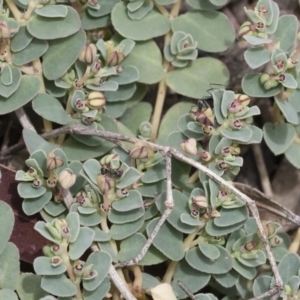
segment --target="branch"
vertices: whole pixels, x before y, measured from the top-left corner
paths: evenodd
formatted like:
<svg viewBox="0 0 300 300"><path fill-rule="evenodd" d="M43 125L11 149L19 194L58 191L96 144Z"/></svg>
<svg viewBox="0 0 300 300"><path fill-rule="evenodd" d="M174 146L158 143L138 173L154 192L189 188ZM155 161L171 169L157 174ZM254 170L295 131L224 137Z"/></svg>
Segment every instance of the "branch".
<svg viewBox="0 0 300 300"><path fill-rule="evenodd" d="M156 225L154 229L148 238L148 239L138 255L133 259L115 265L116 268L118 268L126 266L136 265L137 264L143 259L157 234L163 224L167 218L170 214L174 206L174 204L172 192L171 171L171 157L169 153L168 152L165 154L166 164L167 184L167 188L166 195L167 193L167 198L165 202L166 209ZM167 152L169 148L167 148Z"/></svg>
<svg viewBox="0 0 300 300"><path fill-rule="evenodd" d="M184 284L182 281L178 280L177 283L182 290L188 295L191 300L196 300L196 298L190 290L188 290L188 289Z"/></svg>

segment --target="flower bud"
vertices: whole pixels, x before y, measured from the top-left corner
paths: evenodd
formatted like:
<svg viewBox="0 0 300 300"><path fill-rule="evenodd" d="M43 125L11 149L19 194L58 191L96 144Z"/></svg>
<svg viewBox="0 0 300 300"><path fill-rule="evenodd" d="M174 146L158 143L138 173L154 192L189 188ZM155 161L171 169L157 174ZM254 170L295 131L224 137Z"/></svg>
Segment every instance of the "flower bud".
<svg viewBox="0 0 300 300"><path fill-rule="evenodd" d="M197 152L197 142L194 138L190 138L180 143L180 146L183 151L189 154L195 155Z"/></svg>
<svg viewBox="0 0 300 300"><path fill-rule="evenodd" d="M199 211L195 209L191 211L191 216L194 217L198 217L199 215Z"/></svg>
<svg viewBox="0 0 300 300"><path fill-rule="evenodd" d="M54 196L54 201L57 203L61 203L64 199L62 191L60 191L60 190L56 192Z"/></svg>
<svg viewBox="0 0 300 300"><path fill-rule="evenodd" d="M87 195L84 191L80 191L80 193L79 191L75 197L75 202L76 202L82 205L83 207L86 202L90 202L90 201L87 196Z"/></svg>
<svg viewBox="0 0 300 300"><path fill-rule="evenodd" d="M260 83L264 84L268 81L269 81L271 77L270 76L268 73L263 73L260 77Z"/></svg>
<svg viewBox="0 0 300 300"><path fill-rule="evenodd" d="M53 252L50 245L45 245L42 249L43 254L48 257L49 257L53 256Z"/></svg>
<svg viewBox="0 0 300 300"><path fill-rule="evenodd" d="M32 177L36 177L37 175L37 170L31 167L30 167L27 172L27 174L31 176Z"/></svg>
<svg viewBox="0 0 300 300"><path fill-rule="evenodd" d="M42 186L42 180L38 178L35 178L32 183L32 185L34 188L38 188Z"/></svg>
<svg viewBox="0 0 300 300"><path fill-rule="evenodd" d="M54 253L56 255L61 255L63 252L62 247L58 246L60 245L55 244L51 246L51 250L53 254Z"/></svg>
<svg viewBox="0 0 300 300"><path fill-rule="evenodd" d="M64 238L70 238L71 234L70 235L70 231L68 227L64 227L66 228L62 228L60 234L61 232L61 236Z"/></svg>
<svg viewBox="0 0 300 300"><path fill-rule="evenodd" d="M93 73L97 73L101 70L102 64L101 60L97 58L93 63L91 67L91 72Z"/></svg>
<svg viewBox="0 0 300 300"><path fill-rule="evenodd" d="M92 264L84 268L84 272L82 276L83 279L85 280L89 280L95 278L97 275L98 277L98 272L96 270L92 270L93 266Z"/></svg>
<svg viewBox="0 0 300 300"><path fill-rule="evenodd" d="M292 297L293 295L293 291L290 285L285 285L283 290L288 297L284 297L284 299L298 299L297 295L296 297Z"/></svg>
<svg viewBox="0 0 300 300"><path fill-rule="evenodd" d="M106 194L107 192L115 187L115 182L112 178L104 176L105 175L98 175L96 179L97 181L97 185L99 189L102 194Z"/></svg>
<svg viewBox="0 0 300 300"><path fill-rule="evenodd" d="M88 124L88 125L93 123L95 120L95 118L83 116L82 117L81 119L83 123Z"/></svg>
<svg viewBox="0 0 300 300"><path fill-rule="evenodd" d="M90 65L95 61L97 53L97 49L95 45L93 44L88 44L90 45L85 45L80 54L78 59L82 62L88 64L86 65Z"/></svg>
<svg viewBox="0 0 300 300"><path fill-rule="evenodd" d="M230 148L228 145L227 147L223 147L221 150L221 154L225 156L229 155L230 153Z"/></svg>
<svg viewBox="0 0 300 300"><path fill-rule="evenodd" d="M287 69L290 69L295 67L298 63L297 59L296 61L292 60L292 58L289 58L287 61Z"/></svg>
<svg viewBox="0 0 300 300"><path fill-rule="evenodd" d="M58 230L49 223L46 223L45 226L54 239L58 240L59 242L61 239L61 235Z"/></svg>
<svg viewBox="0 0 300 300"><path fill-rule="evenodd" d="M76 109L80 110L84 110L86 106L85 107L85 103L86 101L80 99L76 99L74 104L75 104Z"/></svg>
<svg viewBox="0 0 300 300"><path fill-rule="evenodd" d="M282 242L282 238L280 238L280 237L276 235L274 236L270 239L270 245L274 247L279 246Z"/></svg>
<svg viewBox="0 0 300 300"><path fill-rule="evenodd" d="M238 111L235 113L235 117L240 117L244 115L248 112L250 108L247 106L243 106L245 107L240 107Z"/></svg>
<svg viewBox="0 0 300 300"><path fill-rule="evenodd" d="M234 101L236 101L243 106L248 106L250 102L251 98L247 95L243 94L235 94Z"/></svg>
<svg viewBox="0 0 300 300"><path fill-rule="evenodd" d="M258 10L259 14L262 18L266 19L268 15L268 11L264 5L261 5Z"/></svg>
<svg viewBox="0 0 300 300"><path fill-rule="evenodd" d="M267 26L263 23L265 22L257 22L256 25L256 29L260 31L265 31L266 27Z"/></svg>
<svg viewBox="0 0 300 300"><path fill-rule="evenodd" d="M205 196L197 195L199 196L192 196L192 202L193 206L197 207L198 208L207 208L208 206L207 200Z"/></svg>
<svg viewBox="0 0 300 300"><path fill-rule="evenodd" d="M123 66L119 66L121 65L115 67L117 75L118 74L120 74L123 70Z"/></svg>
<svg viewBox="0 0 300 300"><path fill-rule="evenodd" d="M56 156L55 155L54 153L50 152L49 154L48 152L47 166L47 170L49 171L54 170L59 167L63 165L64 163L62 159Z"/></svg>
<svg viewBox="0 0 300 300"><path fill-rule="evenodd" d="M230 126L232 129L240 129L244 126L244 122L238 119L235 119L231 121Z"/></svg>
<svg viewBox="0 0 300 300"><path fill-rule="evenodd" d="M119 188L116 192L116 196L119 198L123 198L128 196L129 194L128 190L124 188L120 189Z"/></svg>
<svg viewBox="0 0 300 300"><path fill-rule="evenodd" d="M230 152L231 154L236 156L240 154L241 153L241 149L240 148L237 144L233 145L233 144L228 148L230 148Z"/></svg>
<svg viewBox="0 0 300 300"><path fill-rule="evenodd" d="M206 135L211 135L213 131L213 127L208 125L204 125L206 126L203 126L203 133Z"/></svg>
<svg viewBox="0 0 300 300"><path fill-rule="evenodd" d="M83 261L77 260L79 261L74 262L73 269L74 274L78 277L82 276L82 275L84 271L85 262Z"/></svg>
<svg viewBox="0 0 300 300"><path fill-rule="evenodd" d="M11 33L9 27L8 28L7 24L5 20L1 20L0 23L0 39L10 39L11 37Z"/></svg>
<svg viewBox="0 0 300 300"><path fill-rule="evenodd" d="M275 87L279 85L279 82L277 80L271 79L273 80L269 80L264 83L264 87L267 91L268 90Z"/></svg>
<svg viewBox="0 0 300 300"><path fill-rule="evenodd" d="M217 167L221 170L228 170L226 169L230 166L224 161L221 161L217 163Z"/></svg>
<svg viewBox="0 0 300 300"><path fill-rule="evenodd" d="M228 199L228 193L225 191L219 191L218 195L218 199L222 202Z"/></svg>
<svg viewBox="0 0 300 300"><path fill-rule="evenodd" d="M54 176L50 176L46 181L47 186L50 188L54 188L56 186L57 182L57 178L55 174L52 175Z"/></svg>
<svg viewBox="0 0 300 300"><path fill-rule="evenodd" d="M108 54L107 59L106 58L109 67L118 65L125 59L125 55L122 52L118 51L113 51Z"/></svg>
<svg viewBox="0 0 300 300"><path fill-rule="evenodd" d="M210 159L211 161L211 154L207 151L204 150L202 151L197 152L197 155L199 155L203 161L208 162Z"/></svg>
<svg viewBox="0 0 300 300"><path fill-rule="evenodd" d="M98 91L93 91L89 93L86 100L87 102L88 107L92 108L93 109L100 109L104 107L106 103L106 100L103 94L104 93L102 93Z"/></svg>
<svg viewBox="0 0 300 300"><path fill-rule="evenodd" d="M245 244L244 247L245 250L250 251L254 250L257 245L255 242L249 242Z"/></svg>
<svg viewBox="0 0 300 300"><path fill-rule="evenodd" d="M51 266L56 267L62 264L63 262L62 258L58 256L53 256L51 259Z"/></svg>
<svg viewBox="0 0 300 300"><path fill-rule="evenodd" d="M76 181L76 176L70 169L66 169L61 172L60 173L58 179L59 184L60 184L63 189L68 189L74 185Z"/></svg>
<svg viewBox="0 0 300 300"><path fill-rule="evenodd" d="M121 165L120 158L118 154L110 154L105 156L100 160L100 164L103 166L109 166L109 168L115 170L115 169L119 169Z"/></svg>
<svg viewBox="0 0 300 300"><path fill-rule="evenodd" d="M253 35L253 32L255 29L252 23L251 25L251 22L247 21L242 24L238 33L238 38L240 38L244 36L245 35Z"/></svg>
<svg viewBox="0 0 300 300"><path fill-rule="evenodd" d="M154 155L154 151L146 146L143 141L134 144L134 146L130 152L130 157L134 159L139 159L143 162L145 162L151 157Z"/></svg>
<svg viewBox="0 0 300 300"><path fill-rule="evenodd" d="M100 204L100 208L102 212L103 211L105 213L109 213L111 209L111 205L109 203L108 205Z"/></svg>
<svg viewBox="0 0 300 300"><path fill-rule="evenodd" d="M279 74L278 77L279 82L284 82L286 77L285 74Z"/></svg>

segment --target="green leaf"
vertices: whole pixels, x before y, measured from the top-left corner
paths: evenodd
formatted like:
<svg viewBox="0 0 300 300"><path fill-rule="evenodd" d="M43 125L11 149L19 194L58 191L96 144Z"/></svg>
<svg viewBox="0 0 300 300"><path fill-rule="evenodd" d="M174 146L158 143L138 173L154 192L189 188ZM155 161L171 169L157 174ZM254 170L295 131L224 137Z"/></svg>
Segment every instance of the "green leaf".
<svg viewBox="0 0 300 300"><path fill-rule="evenodd" d="M110 15L106 15L101 17L93 17L85 10L84 10L81 16L81 21L82 29L86 30L90 30L107 27L111 24L111 20Z"/></svg>
<svg viewBox="0 0 300 300"><path fill-rule="evenodd" d="M19 299L17 295L13 290L4 288L5 289L0 290L0 299L3 300L9 299L10 300L17 300Z"/></svg>
<svg viewBox="0 0 300 300"><path fill-rule="evenodd" d="M268 90L264 89L263 85L260 83L260 79L261 73L250 73L246 75L245 75L242 80L242 86L243 92L251 97L263 97L265 98L277 95L280 91L282 88L281 84L275 87Z"/></svg>
<svg viewBox="0 0 300 300"><path fill-rule="evenodd" d="M12 56L12 60L15 65L20 66L24 65L40 57L47 51L48 47L48 42L44 40L40 40L35 38L31 40L31 41L27 47L23 49L18 52L15 52Z"/></svg>
<svg viewBox="0 0 300 300"><path fill-rule="evenodd" d="M117 183L116 187L120 189L122 188L126 188L130 186L134 183L138 181L142 175L138 170L132 167L130 167L126 173L123 176L120 182Z"/></svg>
<svg viewBox="0 0 300 300"><path fill-rule="evenodd" d="M206 286L210 280L211 276L210 275L199 271L193 268L187 263L185 259L184 259L180 261L175 270L174 277L173 275L172 287L178 296L179 299L185 299L186 295L184 291L179 287L177 282L178 280L182 281L188 290L194 293L200 290Z"/></svg>
<svg viewBox="0 0 300 300"><path fill-rule="evenodd" d="M249 280L253 280L257 273L257 272L255 268L253 267L249 267L244 265L238 261L234 259L233 262L233 269L243 276L244 277Z"/></svg>
<svg viewBox="0 0 300 300"><path fill-rule="evenodd" d="M300 145L296 143L292 143L289 147L284 153L289 162L295 167L298 168L300 168L300 158L299 154L300 150Z"/></svg>
<svg viewBox="0 0 300 300"><path fill-rule="evenodd" d="M61 103L57 99L50 95L45 93L41 93L36 96L33 100L33 101L32 105L35 112L39 115L47 120L49 120L58 124L65 125L69 122L70 122L71 118L69 116L66 112Z"/></svg>
<svg viewBox="0 0 300 300"><path fill-rule="evenodd" d="M220 246L216 245L214 246L218 248L219 252L220 250L220 255L218 259L214 260L210 260L198 249L200 248L194 248L190 250L186 253L186 259L189 265L193 268L202 272L209 274L223 274L228 272L232 269L233 261L232 257L231 256L226 249Z"/></svg>
<svg viewBox="0 0 300 300"><path fill-rule="evenodd" d="M102 242L98 243L98 245L101 251L105 252L109 254L111 258L114 263L118 262L118 259L110 243L108 242Z"/></svg>
<svg viewBox="0 0 300 300"><path fill-rule="evenodd" d="M35 37L39 39L46 40L51 40L68 37L68 36L72 35L80 30L80 20L79 16L76 11L76 10L69 6L67 6L68 12L66 18L46 18L41 16L35 15L32 16L27 24L27 28L30 34Z"/></svg>
<svg viewBox="0 0 300 300"><path fill-rule="evenodd" d="M53 18L64 18L67 16L68 12L67 6L65 5L48 5L40 8L35 9L35 13L40 16L42 17Z"/></svg>
<svg viewBox="0 0 300 300"><path fill-rule="evenodd" d="M166 256L173 261L177 261L181 260L184 256L184 246L182 241L183 239L183 234L175 229L169 224L167 222L163 223L153 241L153 245ZM152 233L160 218L155 218L148 223L147 227L147 231L148 237Z"/></svg>
<svg viewBox="0 0 300 300"><path fill-rule="evenodd" d="M145 219L143 215L142 217L135 221L126 223L124 224L116 224L112 225L111 230L111 235L112 239L118 240L122 240L134 234L135 233L143 226Z"/></svg>
<svg viewBox="0 0 300 300"><path fill-rule="evenodd" d="M168 222L177 230L184 233L190 233L194 231L195 227L193 226L188 225L184 223L180 220L181 214L184 213L190 214L190 211L188 205L188 198L182 193L176 190L172 190L174 202L174 207L171 212L167 219ZM165 191L164 193L160 194L155 203L159 211L163 214L165 209L166 193Z"/></svg>
<svg viewBox="0 0 300 300"><path fill-rule="evenodd" d="M10 97L18 88L20 84L21 80L21 73L19 69L15 67L11 67L12 79L12 83L9 85L8 86L0 82L0 96L2 96L0 99L3 97L6 98ZM1 76L2 78L2 75Z"/></svg>
<svg viewBox="0 0 300 300"><path fill-rule="evenodd" d="M271 57L271 55L270 51L269 51L263 47L259 47L257 48L251 48L245 51L244 56L246 62L249 66L250 68L254 69L259 67L269 62Z"/></svg>
<svg viewBox="0 0 300 300"><path fill-rule="evenodd" d="M274 34L275 40L276 43L280 43L280 49L281 49L287 53L289 53L293 48L295 43L297 32L298 24L298 20L296 16L292 15L284 15L286 16L281 16L278 21L278 24L277 29Z"/></svg>
<svg viewBox="0 0 300 300"><path fill-rule="evenodd" d="M220 212L221 216L217 218L214 218L214 224L217 226L222 227L226 227L231 226L235 224L239 223L247 219L248 215L248 211L246 206L244 206L239 208L233 209L229 209L221 208Z"/></svg>
<svg viewBox="0 0 300 300"><path fill-rule="evenodd" d="M43 186L36 188L33 187L31 182L29 183L21 182L23 183L19 183L17 189L20 196L20 197L25 198L36 198L41 196L46 192L46 188Z"/></svg>
<svg viewBox="0 0 300 300"><path fill-rule="evenodd" d="M87 227L81 227L79 231L79 233L75 242L70 244L69 249L69 253L70 259L75 260L79 259L83 254L91 245L93 241L94 237L95 234L93 230Z"/></svg>
<svg viewBox="0 0 300 300"><path fill-rule="evenodd" d="M86 262L87 266L91 264L93 265L93 270L97 271L98 275L95 277L89 280L83 280L83 286L86 291L94 291L103 281L106 277L111 266L112 261L110 255L104 252L96 252L89 255L89 256Z"/></svg>
<svg viewBox="0 0 300 300"><path fill-rule="evenodd" d="M140 252L142 248L145 244L146 243L146 239L144 235L140 233L137 233L124 240L123 239L120 245L120 250L118 254L119 260L121 262L128 261L126 260L134 259ZM140 263L139 261L139 265L154 265L162 262L166 260L167 258L153 246L150 246L144 257Z"/></svg>
<svg viewBox="0 0 300 300"><path fill-rule="evenodd" d="M36 77L25 75L23 75L19 86L16 92L7 99L6 98L0 97L0 114L5 114L13 111L21 107L26 104L36 96L39 90L41 85L39 79Z"/></svg>
<svg viewBox="0 0 300 300"><path fill-rule="evenodd" d="M48 293L41 289L41 282L42 278L41 277L34 274L28 273L21 273L20 275L20 279L16 287L16 290L21 300L35 300L40 299L48 294Z"/></svg>
<svg viewBox="0 0 300 300"><path fill-rule="evenodd" d="M174 19L172 23L172 28L173 32L178 31L182 31L188 34L191 34L194 40L198 43L197 47L202 50L208 52L219 52L224 51L234 42L235 38L235 34L234 29L231 23L226 15L222 13L214 11L192 11L184 14Z"/></svg>
<svg viewBox="0 0 300 300"><path fill-rule="evenodd" d="M131 52L121 64L123 66L134 66L138 69L139 73L139 77L138 82L148 84L152 84L156 83L161 80L162 76L163 76L162 57L160 50L157 45L153 40L150 40L145 42L137 42L135 46Z"/></svg>
<svg viewBox="0 0 300 300"><path fill-rule="evenodd" d="M5 67L4 65L1 75L1 83L7 86L12 84L13 81L12 76L12 72L11 68L7 65Z"/></svg>
<svg viewBox="0 0 300 300"><path fill-rule="evenodd" d="M80 228L79 217L77 213L71 213L73 212L69 213L67 217L66 216L67 225L70 231L71 239L70 237L70 242L72 243L76 241L78 237L80 230Z"/></svg>
<svg viewBox="0 0 300 300"><path fill-rule="evenodd" d="M211 260L215 260L215 259L219 258L220 254L220 252L218 248L214 245L206 243L200 242L198 245L200 250L207 258Z"/></svg>
<svg viewBox="0 0 300 300"><path fill-rule="evenodd" d="M122 224L135 221L142 217L143 216L145 211L143 206L138 208L128 211L125 215L124 212L117 211L113 209L111 211L109 215L108 216L109 221L115 224Z"/></svg>
<svg viewBox="0 0 300 300"><path fill-rule="evenodd" d="M35 132L28 129L24 129L23 132L23 138L29 153L32 153L38 149L44 150L45 154L46 153L50 152L56 148L56 146L47 142Z"/></svg>
<svg viewBox="0 0 300 300"><path fill-rule="evenodd" d="M62 274L61 275L47 276L43 276L41 283L41 287L46 291L51 294L62 297L69 297L75 295L77 291L76 286L71 282L72 281L65 276L67 275Z"/></svg>
<svg viewBox="0 0 300 300"><path fill-rule="evenodd" d="M298 275L298 273L300 266L299 256L297 254L293 253L287 253L280 262L278 266L278 269L282 279L284 285L288 284L288 282L292 276L297 275Z"/></svg>
<svg viewBox="0 0 300 300"><path fill-rule="evenodd" d="M142 20L131 20L128 16L126 7L126 3L119 3L113 7L112 14L111 13L112 22L116 30L123 36L138 41L142 41L146 40L166 34L170 29L170 24L168 18L153 10L146 15Z"/></svg>
<svg viewBox="0 0 300 300"><path fill-rule="evenodd" d="M213 10L218 9L218 7L212 4L213 3L209 0L187 0L187 3L193 8L199 10Z"/></svg>
<svg viewBox="0 0 300 300"><path fill-rule="evenodd" d="M216 274L214 275L214 279L222 286L226 288L233 287L236 283L238 279L238 273L233 270L232 270L225 274Z"/></svg>
<svg viewBox="0 0 300 300"><path fill-rule="evenodd" d="M290 123L295 125L299 124L299 118L297 113L291 103L285 100L282 100L277 97L274 97L277 104L279 108L283 114L286 119L286 121Z"/></svg>
<svg viewBox="0 0 300 300"><path fill-rule="evenodd" d="M52 263L52 258L50 257L41 256L36 258L35 259L33 265L35 273L38 275L56 275L63 274L67 269L67 267L63 264L56 266L55 267L51 265Z"/></svg>
<svg viewBox="0 0 300 300"><path fill-rule="evenodd" d="M63 143L62 148L64 152L65 152L69 160L76 160L83 161L92 158L101 156L105 154L110 151L113 147L112 143L107 142L95 147L91 147L83 144L79 142L73 138L69 138L68 140Z"/></svg>
<svg viewBox="0 0 300 300"><path fill-rule="evenodd" d="M97 288L93 291L89 291L85 290L83 291L83 295L85 300L95 300L104 299L105 295L109 292L111 284L110 282L110 278L108 277L106 277Z"/></svg>
<svg viewBox="0 0 300 300"><path fill-rule="evenodd" d="M42 210L47 203L51 200L52 196L52 192L50 191L46 191L43 195L36 198L27 198L23 200L22 207L23 211L28 215L32 215Z"/></svg>
<svg viewBox="0 0 300 300"><path fill-rule="evenodd" d="M111 76L111 78L109 78L118 84L121 85L132 83L139 80L139 72L137 68L135 66L127 65L128 66L124 66L124 67L120 74L119 74L115 76Z"/></svg>
<svg viewBox="0 0 300 300"><path fill-rule="evenodd" d="M176 69L168 73L166 78L166 82L169 87L176 92L182 95L193 98L197 99L205 95L207 91L212 83L216 84L220 84L226 86L229 80L229 72L226 66L220 61L216 59L212 58L201 58L193 61L191 63L188 67L180 69Z"/></svg>
<svg viewBox="0 0 300 300"><path fill-rule="evenodd" d="M3 201L0 200L0 256L1 258L1 254L5 248L13 230L14 222L15 218L12 210L10 206ZM1 280L1 275L0 278Z"/></svg>
<svg viewBox="0 0 300 300"><path fill-rule="evenodd" d="M270 290L271 286L272 278L271 276L263 275L261 276L260 276L254 280L253 289L253 293L255 297L256 297ZM264 300L270 299L270 297L265 297Z"/></svg>
<svg viewBox="0 0 300 300"><path fill-rule="evenodd" d="M94 226L96 227L89 227L95 232L94 241L99 242L105 242L110 240L111 238L109 233L107 232L102 231L98 226Z"/></svg>
<svg viewBox="0 0 300 300"><path fill-rule="evenodd" d="M296 134L295 127L288 123L278 124L266 123L263 128L264 138L266 143L272 152L276 155L282 154L283 153L287 150L292 143L295 135Z"/></svg>
<svg viewBox="0 0 300 300"><path fill-rule="evenodd" d="M18 285L20 270L20 265L19 258L20 260L19 252L18 248L12 243L8 242L1 255L0 256L0 269L2 273L2 275L0 278L0 288L3 289L5 288L15 290L17 283Z"/></svg>
<svg viewBox="0 0 300 300"><path fill-rule="evenodd" d="M127 100L132 97L136 90L136 84L134 83L129 83L131 84L123 85L119 86L117 91L106 91L104 92L106 100L106 101L111 102L122 101Z"/></svg>
<svg viewBox="0 0 300 300"><path fill-rule="evenodd" d="M109 0L111 1L103 0L98 0L98 4L100 5L100 9L96 10L95 9L87 8L88 13L92 16L96 18L99 17L104 16L110 14L113 8L119 1L120 0Z"/></svg>
<svg viewBox="0 0 300 300"><path fill-rule="evenodd" d="M78 57L86 41L85 32L81 29L75 34L66 38L60 39L56 39L52 41L49 41L49 49L43 57L43 64L42 62L44 76L49 80L54 80L59 78L64 75L67 71L74 63Z"/></svg>
<svg viewBox="0 0 300 300"><path fill-rule="evenodd" d="M10 48L12 52L16 52L20 51L24 49L29 45L33 38L33 37L28 31L26 26L20 26L18 31L14 36L11 41L11 43Z"/></svg>
<svg viewBox="0 0 300 300"><path fill-rule="evenodd" d="M53 201L49 201L45 206L44 209L46 213L54 217L56 217L60 215L61 214L66 211L66 206L62 203L57 203Z"/></svg>
<svg viewBox="0 0 300 300"><path fill-rule="evenodd" d="M147 170L142 177L141 180L144 183L151 183L159 181L166 178L166 167L165 162L160 162L160 163L155 165Z"/></svg>
<svg viewBox="0 0 300 300"><path fill-rule="evenodd" d="M141 195L138 191L132 190L130 190L128 196L117 201L114 201L112 204L113 209L120 212L125 212L130 211L135 209L140 208L143 206L143 200Z"/></svg>
<svg viewBox="0 0 300 300"><path fill-rule="evenodd" d="M214 221L212 219L208 221L206 226L206 230L209 235L216 236L220 236L225 235L234 231L238 229L243 226L245 222L243 221L239 223L230 226L224 227L220 227L215 225Z"/></svg>

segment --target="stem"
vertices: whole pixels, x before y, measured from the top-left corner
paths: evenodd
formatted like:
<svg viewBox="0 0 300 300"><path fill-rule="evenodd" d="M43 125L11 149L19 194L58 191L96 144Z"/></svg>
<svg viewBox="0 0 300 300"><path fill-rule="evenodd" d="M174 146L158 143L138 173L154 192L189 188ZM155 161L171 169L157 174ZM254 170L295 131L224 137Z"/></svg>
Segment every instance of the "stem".
<svg viewBox="0 0 300 300"><path fill-rule="evenodd" d="M180 261L172 261L169 265L163 278L163 282L167 283L171 283L175 270L179 262ZM189 250L191 244L199 231L205 225L199 225L193 232L186 237L183 243L185 252Z"/></svg>
<svg viewBox="0 0 300 300"><path fill-rule="evenodd" d="M166 17L169 17L170 15L167 9L162 5L157 4L155 1L156 0L152 0L152 1L159 12Z"/></svg>
<svg viewBox="0 0 300 300"><path fill-rule="evenodd" d="M34 1L29 1L29 3L27 9L22 18L23 19L27 21L28 21L36 7L36 2L33 0Z"/></svg>
<svg viewBox="0 0 300 300"><path fill-rule="evenodd" d="M199 178L199 171L197 170L188 178L187 183L188 184L192 184L196 182Z"/></svg>
<svg viewBox="0 0 300 300"><path fill-rule="evenodd" d="M142 295L142 282L143 284L142 273L140 267L137 265L133 266L129 266L128 268L133 272L134 276L133 289L133 293L135 297L140 298Z"/></svg>
<svg viewBox="0 0 300 300"><path fill-rule="evenodd" d="M168 73L170 66L170 64L164 57L163 68L164 73L162 78L159 83L158 88L154 111L151 124L152 126L152 132L151 136L150 141L155 141L157 136L158 131L163 108L166 96L167 89L166 80L166 74ZM177 0L177 1L173 6L169 15L169 19L171 20L178 16L181 6L181 1L183 0ZM165 36L164 43L164 47L170 44L171 37L172 35L170 30Z"/></svg>
<svg viewBox="0 0 300 300"><path fill-rule="evenodd" d="M11 12L16 20L16 21L20 21L20 20L22 16L21 12L19 10L13 1L14 0L5 0L5 1Z"/></svg>
<svg viewBox="0 0 300 300"><path fill-rule="evenodd" d="M155 104L154 113L153 113L151 125L152 125L152 131L150 140L155 142L157 135L161 117L166 95L167 87L165 80L165 76L168 71L168 70L170 63L165 60L163 67L164 73L162 78L160 82L159 82L157 95ZM165 38L165 42L164 46L166 46L167 45L166 40L167 40L171 39L169 37L170 33L168 33Z"/></svg>

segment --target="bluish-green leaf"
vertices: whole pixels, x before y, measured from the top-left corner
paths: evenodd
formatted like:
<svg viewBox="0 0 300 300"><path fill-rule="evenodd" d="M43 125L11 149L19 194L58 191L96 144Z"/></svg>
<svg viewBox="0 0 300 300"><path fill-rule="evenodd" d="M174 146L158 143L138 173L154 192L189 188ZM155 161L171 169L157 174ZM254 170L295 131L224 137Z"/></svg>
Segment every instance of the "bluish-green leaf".
<svg viewBox="0 0 300 300"><path fill-rule="evenodd" d="M23 211L28 215L32 215L42 210L47 203L51 200L52 196L52 192L50 191L46 191L43 195L36 198L25 198L22 204Z"/></svg>
<svg viewBox="0 0 300 300"><path fill-rule="evenodd" d="M3 201L0 201L0 256L6 246L12 232L15 218L12 210L10 206Z"/></svg>
<svg viewBox="0 0 300 300"><path fill-rule="evenodd" d="M51 257L40 256L35 259L33 264L34 270L37 275L56 275L63 274L67 269L67 267L63 264L60 265L55 267L50 264L52 264L52 260Z"/></svg>
<svg viewBox="0 0 300 300"><path fill-rule="evenodd" d="M51 294L58 296L64 297L68 297L72 296L76 294L77 290L76 286L71 282L72 281L65 276L67 275L62 274L61 275L47 276L43 276L41 283L41 287L46 291Z"/></svg>

